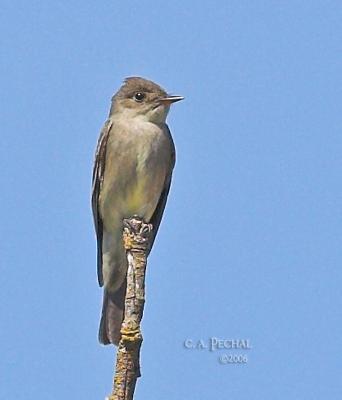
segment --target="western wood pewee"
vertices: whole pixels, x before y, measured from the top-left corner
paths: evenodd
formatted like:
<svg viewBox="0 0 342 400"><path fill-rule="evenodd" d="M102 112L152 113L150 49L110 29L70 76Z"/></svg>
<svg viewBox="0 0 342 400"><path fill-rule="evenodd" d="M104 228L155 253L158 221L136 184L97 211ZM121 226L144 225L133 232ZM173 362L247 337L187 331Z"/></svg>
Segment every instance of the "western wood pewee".
<svg viewBox="0 0 342 400"><path fill-rule="evenodd" d="M104 287L103 307L99 331L99 341L104 344L118 344L123 314L126 285L127 261L122 239L123 227L123 219L137 215L145 221L153 225L153 242L159 226L165 206L170 186L172 172L175 162L175 148L166 120L170 104L183 99L179 96L170 96L158 85L144 78L132 77L126 79L122 87L113 97L109 117L103 128L98 142L93 172L92 207L97 239L97 260L99 285Z"/></svg>

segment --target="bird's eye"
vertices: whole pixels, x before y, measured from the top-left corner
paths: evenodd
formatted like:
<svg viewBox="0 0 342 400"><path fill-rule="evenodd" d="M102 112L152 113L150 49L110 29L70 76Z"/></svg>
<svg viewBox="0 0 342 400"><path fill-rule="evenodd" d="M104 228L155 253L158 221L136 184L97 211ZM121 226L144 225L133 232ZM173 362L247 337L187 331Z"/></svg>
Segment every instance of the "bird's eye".
<svg viewBox="0 0 342 400"><path fill-rule="evenodd" d="M145 94L142 92L137 92L136 94L135 92L134 99L135 101L139 102L143 101L144 97L145 99Z"/></svg>

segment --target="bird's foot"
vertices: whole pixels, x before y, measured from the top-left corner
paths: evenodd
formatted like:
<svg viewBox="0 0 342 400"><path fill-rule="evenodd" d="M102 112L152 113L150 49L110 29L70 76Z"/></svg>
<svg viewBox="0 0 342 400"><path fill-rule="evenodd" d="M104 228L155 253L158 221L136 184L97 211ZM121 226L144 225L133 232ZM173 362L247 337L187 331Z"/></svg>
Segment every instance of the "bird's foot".
<svg viewBox="0 0 342 400"><path fill-rule="evenodd" d="M125 219L123 220L124 230L124 246L126 250L146 250L153 228L152 224L145 223L141 217L135 215L131 218Z"/></svg>

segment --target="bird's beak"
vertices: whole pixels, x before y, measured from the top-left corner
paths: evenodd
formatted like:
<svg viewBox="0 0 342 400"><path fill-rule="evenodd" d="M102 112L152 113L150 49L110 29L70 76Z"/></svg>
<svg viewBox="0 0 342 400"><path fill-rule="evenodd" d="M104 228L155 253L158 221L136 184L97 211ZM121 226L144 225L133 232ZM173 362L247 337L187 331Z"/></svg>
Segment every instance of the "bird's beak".
<svg viewBox="0 0 342 400"><path fill-rule="evenodd" d="M168 96L160 99L160 102L161 100L162 104L169 105L176 102L180 101L184 99L185 98L181 96L171 95L173 96L169 95Z"/></svg>

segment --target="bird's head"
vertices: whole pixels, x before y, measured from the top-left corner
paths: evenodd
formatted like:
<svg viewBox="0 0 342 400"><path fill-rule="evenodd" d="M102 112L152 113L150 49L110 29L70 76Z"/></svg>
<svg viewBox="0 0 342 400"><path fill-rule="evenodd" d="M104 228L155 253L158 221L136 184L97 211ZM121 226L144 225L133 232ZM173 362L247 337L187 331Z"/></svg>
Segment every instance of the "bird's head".
<svg viewBox="0 0 342 400"><path fill-rule="evenodd" d="M117 93L112 97L112 105L110 115L114 115L119 113L126 118L132 118L139 117L145 119L149 122L160 124L165 122L169 109L170 105L175 102L182 100L183 96L168 95L165 90L155 83L149 80L138 77L131 77L125 79L124 83Z"/></svg>

